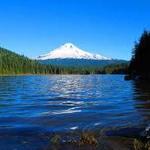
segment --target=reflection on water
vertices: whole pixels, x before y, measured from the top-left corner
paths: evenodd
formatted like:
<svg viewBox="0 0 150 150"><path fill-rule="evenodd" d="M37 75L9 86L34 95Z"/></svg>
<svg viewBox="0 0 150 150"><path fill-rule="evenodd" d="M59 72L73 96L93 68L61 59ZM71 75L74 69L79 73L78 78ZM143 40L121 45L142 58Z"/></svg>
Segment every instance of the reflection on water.
<svg viewBox="0 0 150 150"><path fill-rule="evenodd" d="M22 141L25 141L34 149L40 146L32 143L38 143L42 146L48 142L47 134L54 132L66 132L74 130L94 130L108 128L145 127L149 125L149 119L150 113L149 109L150 105L150 84L131 81L124 81L122 75L86 75L88 76L80 75L52 75L48 76L20 76L0 77L0 145L5 146L6 141L10 141L9 147L11 150L11 146L17 145L17 148L21 150L28 147L22 147ZM15 144L19 142L20 144Z"/></svg>
<svg viewBox="0 0 150 150"><path fill-rule="evenodd" d="M134 99L136 100L135 103L135 107L140 114L141 114L143 119L145 123L149 124L150 116L150 82L142 81L135 81L133 82L134 86Z"/></svg>

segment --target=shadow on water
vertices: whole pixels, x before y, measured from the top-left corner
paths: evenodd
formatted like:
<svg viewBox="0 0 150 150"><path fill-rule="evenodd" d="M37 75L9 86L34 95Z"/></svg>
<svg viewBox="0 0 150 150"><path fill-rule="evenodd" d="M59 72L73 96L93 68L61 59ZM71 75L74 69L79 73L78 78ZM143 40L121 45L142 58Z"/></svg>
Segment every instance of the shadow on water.
<svg viewBox="0 0 150 150"><path fill-rule="evenodd" d="M137 137L150 136L148 135L143 135L143 133L145 130L145 129L149 128L150 124L150 82L148 81L132 80L134 81L130 81L132 86L132 99L133 105L135 109L135 113L133 119L136 123L137 120L139 120L139 123L135 124L134 126L121 128L116 130L117 129L108 131L107 135L112 136L118 136L133 137ZM136 113L138 118L134 118L136 115Z"/></svg>
<svg viewBox="0 0 150 150"><path fill-rule="evenodd" d="M144 120L144 123L148 125L150 124L150 82L148 81L135 81L133 82L134 86L134 93L135 107L137 110L142 116Z"/></svg>
<svg viewBox="0 0 150 150"><path fill-rule="evenodd" d="M148 82L144 81L133 81L134 89L134 97L139 103L139 105L141 101L141 108L144 107L142 108L146 109L150 108L150 105L147 105L147 103L150 102L150 82L146 81ZM146 105L144 105L145 103Z"/></svg>

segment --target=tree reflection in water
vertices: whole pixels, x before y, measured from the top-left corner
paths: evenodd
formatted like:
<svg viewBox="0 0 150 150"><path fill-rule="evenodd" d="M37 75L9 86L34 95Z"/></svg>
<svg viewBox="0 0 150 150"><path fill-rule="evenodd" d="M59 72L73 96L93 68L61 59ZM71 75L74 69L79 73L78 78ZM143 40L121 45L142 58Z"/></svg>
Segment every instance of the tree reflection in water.
<svg viewBox="0 0 150 150"><path fill-rule="evenodd" d="M146 81L133 81L134 87L134 99L136 100L135 103L135 107L140 113L144 118L144 120L148 123L150 119L150 82Z"/></svg>

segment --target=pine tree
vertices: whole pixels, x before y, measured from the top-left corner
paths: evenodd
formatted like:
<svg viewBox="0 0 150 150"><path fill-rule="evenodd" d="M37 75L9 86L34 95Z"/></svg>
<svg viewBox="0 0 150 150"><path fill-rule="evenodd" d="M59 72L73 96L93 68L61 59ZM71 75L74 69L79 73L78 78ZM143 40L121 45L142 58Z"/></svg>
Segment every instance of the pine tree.
<svg viewBox="0 0 150 150"><path fill-rule="evenodd" d="M138 43L136 43L132 53L132 57L129 68L129 73L132 74L148 77L150 77L150 32L146 31L145 30L141 37Z"/></svg>

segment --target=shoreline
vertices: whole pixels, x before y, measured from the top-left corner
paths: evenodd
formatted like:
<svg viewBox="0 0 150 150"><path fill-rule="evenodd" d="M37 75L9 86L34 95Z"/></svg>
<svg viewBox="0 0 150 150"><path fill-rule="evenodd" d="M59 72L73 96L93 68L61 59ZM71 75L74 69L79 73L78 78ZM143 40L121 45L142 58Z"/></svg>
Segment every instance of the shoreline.
<svg viewBox="0 0 150 150"><path fill-rule="evenodd" d="M144 142L137 137L132 136L120 135L115 135L114 133L118 131L117 129L115 130L108 128L110 129L101 129L103 130L98 129L94 131L95 130L85 130L87 131L81 130L76 130L64 132L63 131L55 132L48 132L50 131L42 132L41 131L33 132L36 134L32 135L32 130L26 130L26 134L24 136L24 133L20 132L21 130L15 134L14 135L15 131L12 135L9 131L9 135L7 132L2 132L1 137L0 135L1 141L2 143L0 143L2 147L6 147L3 144L3 141L8 141L13 138L13 142L8 143L7 148L14 147L17 149L23 150L25 145L27 150L28 149L32 149L51 150L55 149L58 150L149 150L147 149L138 149L146 145L149 142ZM113 131L112 135L108 135L107 132L110 132ZM125 131L128 131L128 128L126 128ZM7 133L7 136L2 135Z"/></svg>
<svg viewBox="0 0 150 150"><path fill-rule="evenodd" d="M104 150L148 150L150 147L149 143L150 143L149 139L146 139L146 137L143 137L139 135L135 135L139 132L143 132L143 128L123 128L121 129L106 129L98 130L92 131L94 130L82 131L72 131L65 133L61 132L56 133L51 137L50 142L48 148L48 150L53 149L67 149L65 150L73 149L80 150L80 149L87 150L85 149ZM119 133L120 131L120 135ZM131 132L131 136L130 134Z"/></svg>
<svg viewBox="0 0 150 150"><path fill-rule="evenodd" d="M0 77L5 76L42 76L55 75L88 75L86 76L91 75L120 75L124 76L127 74L0 74Z"/></svg>

